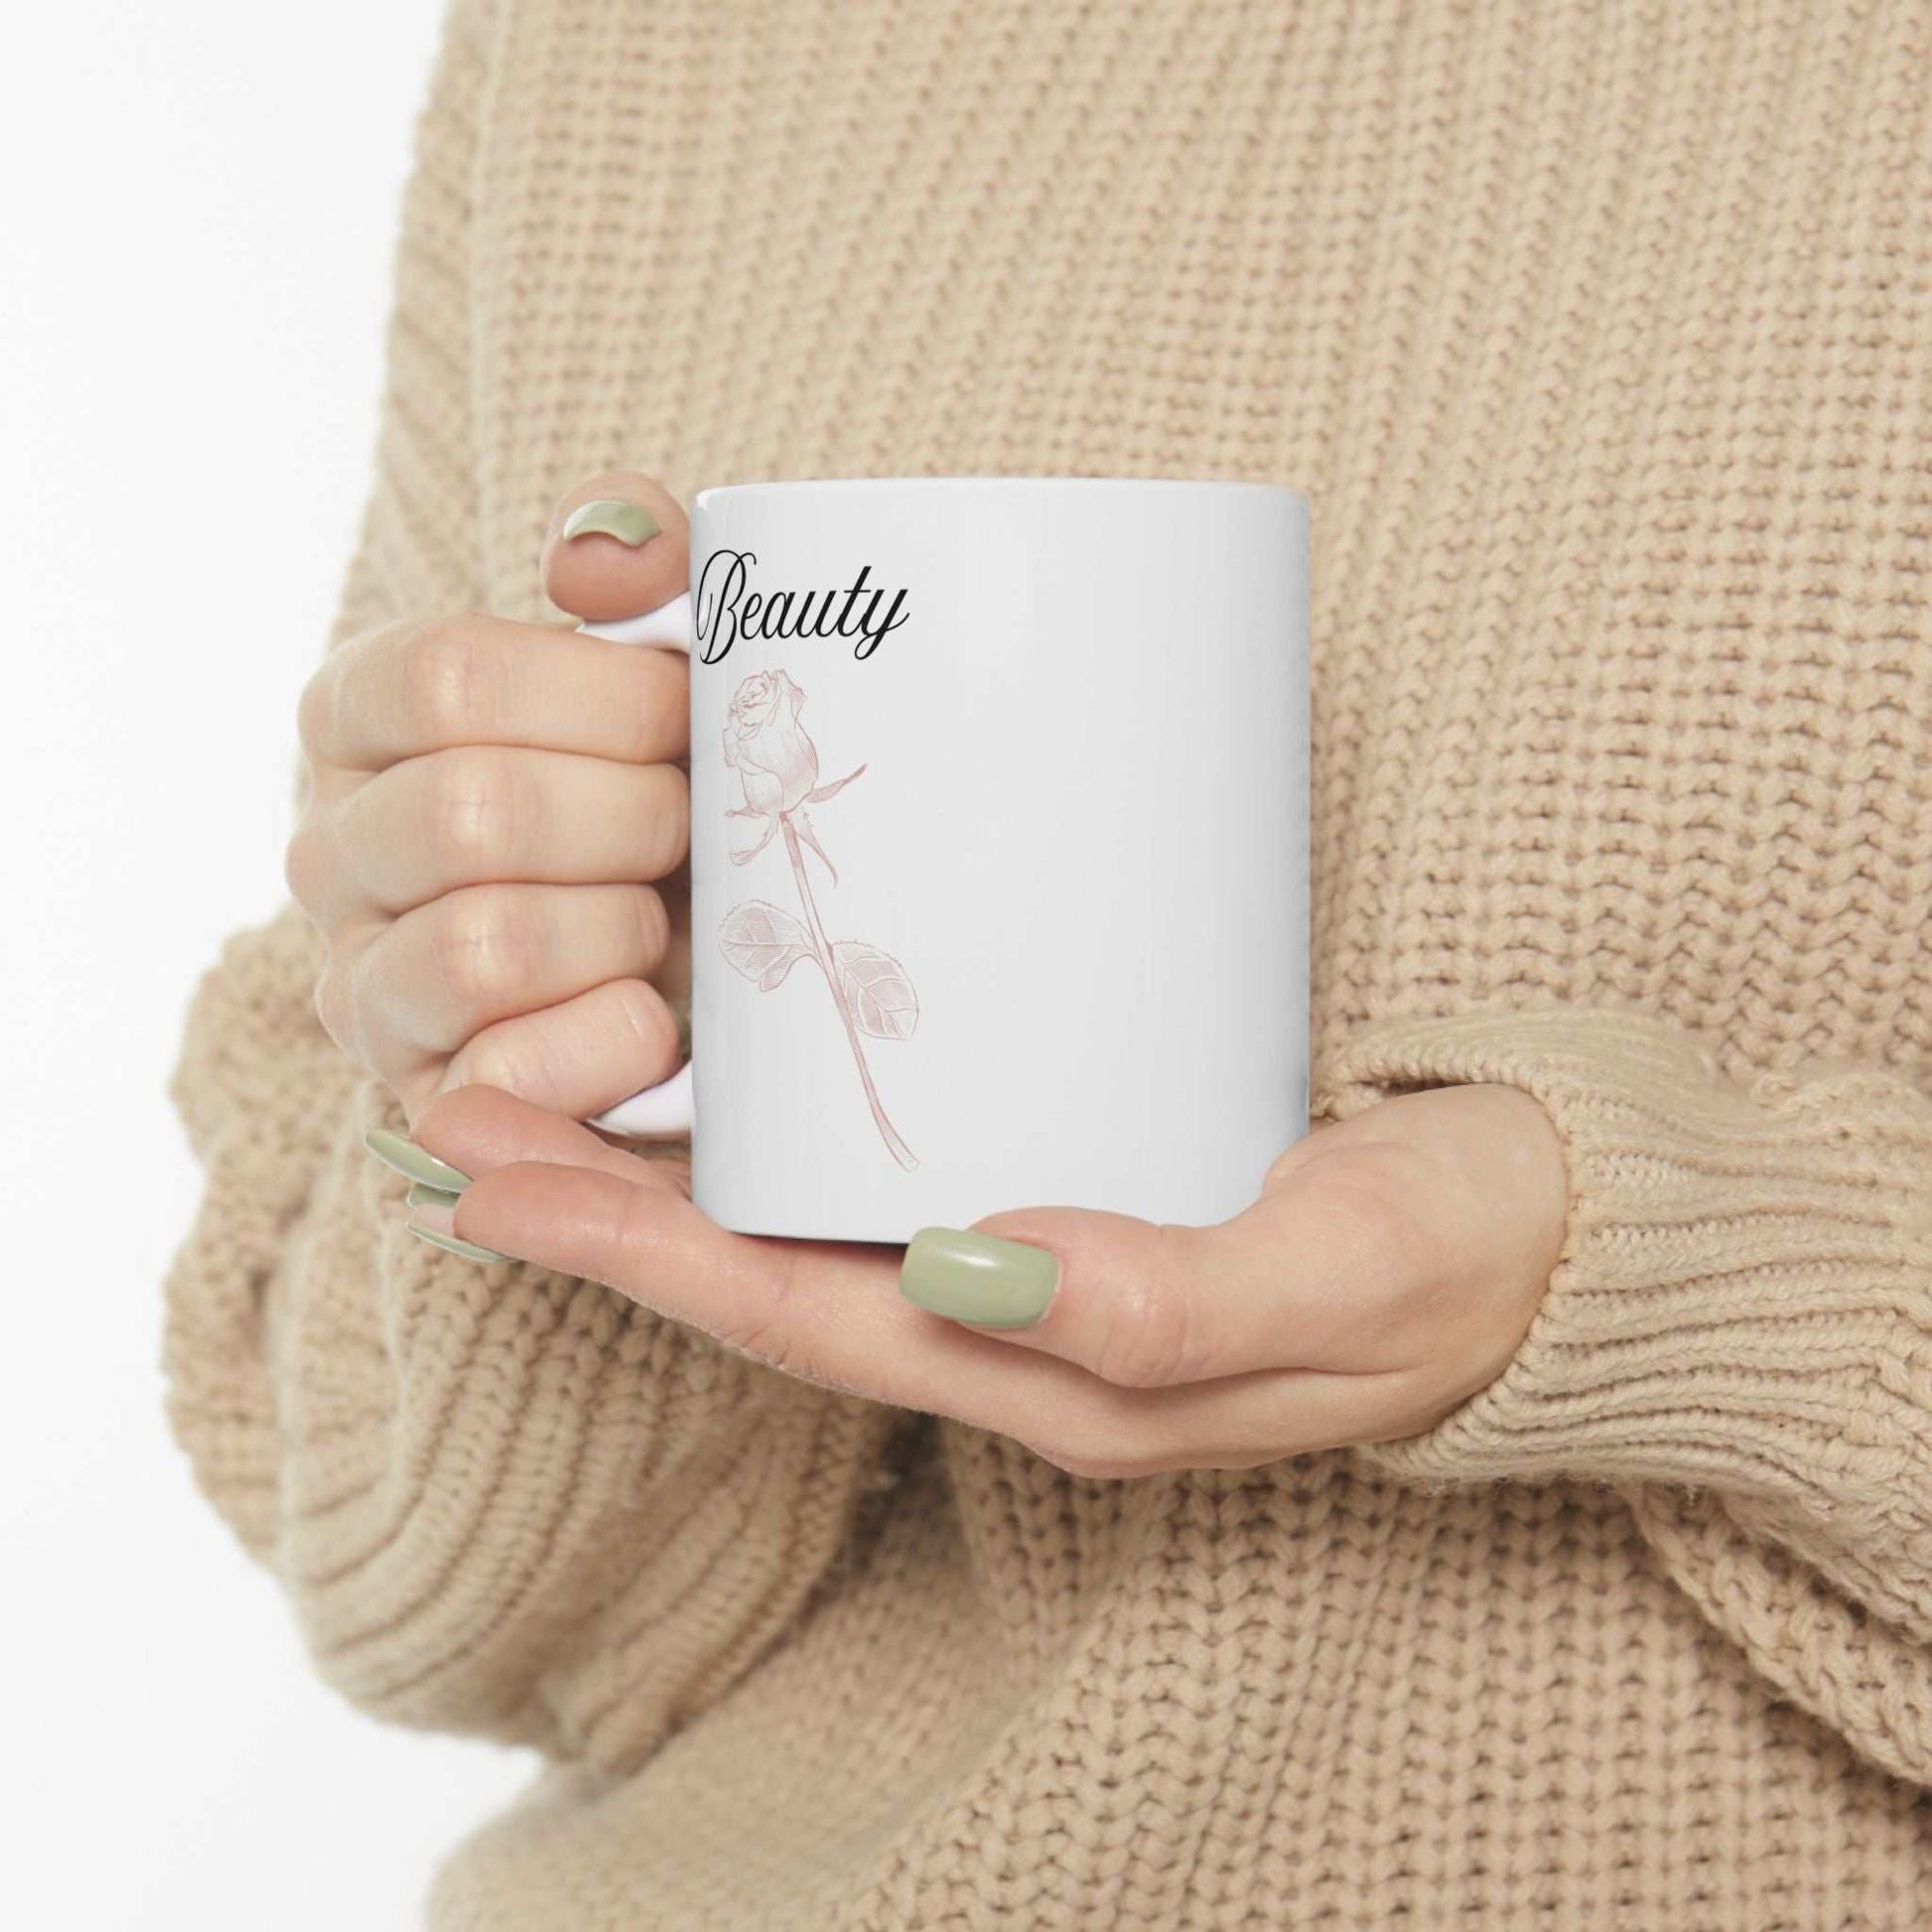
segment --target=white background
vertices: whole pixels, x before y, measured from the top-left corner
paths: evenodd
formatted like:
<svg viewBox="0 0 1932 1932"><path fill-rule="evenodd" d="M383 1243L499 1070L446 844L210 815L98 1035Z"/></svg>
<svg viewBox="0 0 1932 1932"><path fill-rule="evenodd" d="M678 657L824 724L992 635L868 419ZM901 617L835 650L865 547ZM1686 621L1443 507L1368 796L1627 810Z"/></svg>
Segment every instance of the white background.
<svg viewBox="0 0 1932 1932"><path fill-rule="evenodd" d="M312 1680L282 1601L198 1497L161 1422L158 1282L194 1210L198 1179L163 1094L183 1002L225 931L274 908L293 764L292 704L322 641L360 507L374 428L397 200L439 22L438 0L340 0L308 9L248 0L70 0L10 15L0 59L0 834L7 923L0 935L0 1225L6 1242L0 1442L0 1664L6 1672L7 1784L0 1919L15 1926L94 1932L409 1926L436 1856L525 1779L525 1763L489 1747L384 1731Z"/></svg>

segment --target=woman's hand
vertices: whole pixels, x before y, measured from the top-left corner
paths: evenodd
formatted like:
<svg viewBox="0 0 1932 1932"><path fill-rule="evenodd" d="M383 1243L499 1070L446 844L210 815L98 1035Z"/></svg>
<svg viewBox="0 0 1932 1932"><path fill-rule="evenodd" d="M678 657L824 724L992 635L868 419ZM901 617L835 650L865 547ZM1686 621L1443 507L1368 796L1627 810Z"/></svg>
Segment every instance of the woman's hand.
<svg viewBox="0 0 1932 1932"><path fill-rule="evenodd" d="M416 1209L426 1232L594 1279L783 1371L899 1406L951 1416L1017 1438L1068 1471L1121 1477L1175 1468L1238 1468L1338 1445L1403 1438L1423 1431L1499 1374L1525 1335L1563 1244L1567 1191L1561 1144L1539 1104L1511 1088L1468 1085L1392 1099L1299 1144L1277 1162L1255 1205L1220 1227L1165 1227L1107 1213L1039 1208L995 1216L970 1233L926 1230L900 1258L897 1250L743 1237L720 1230L690 1203L683 1169L629 1157L579 1125L482 1088L445 1095L419 1121L418 1142L473 1183L449 1201Z"/></svg>
<svg viewBox="0 0 1932 1932"><path fill-rule="evenodd" d="M680 655L583 637L570 630L462 614L377 628L335 651L304 692L299 723L313 782L287 857L289 886L328 939L317 1009L334 1039L395 1090L412 1118L442 1087L482 1081L573 1116L586 1116L670 1075L680 1061L679 1025L668 1002L689 987L683 875L688 842L687 668ZM602 477L563 499L544 548L545 588L558 607L590 620L653 610L686 587L689 526L674 499L643 478Z"/></svg>

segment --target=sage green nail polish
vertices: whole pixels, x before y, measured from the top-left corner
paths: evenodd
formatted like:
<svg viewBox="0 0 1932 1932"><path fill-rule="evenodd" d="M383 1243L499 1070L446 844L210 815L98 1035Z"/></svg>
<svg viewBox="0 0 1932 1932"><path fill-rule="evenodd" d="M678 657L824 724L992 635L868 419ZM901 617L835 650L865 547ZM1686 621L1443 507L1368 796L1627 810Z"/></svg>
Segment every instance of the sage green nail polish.
<svg viewBox="0 0 1932 1932"><path fill-rule="evenodd" d="M446 1191L459 1193L470 1184L470 1177L426 1152L405 1138L386 1130L376 1129L364 1134L364 1145L368 1152L393 1171L412 1180Z"/></svg>
<svg viewBox="0 0 1932 1932"><path fill-rule="evenodd" d="M460 1192L447 1190L416 1182L411 1185L406 1196L407 1205L411 1208L430 1206L454 1209L461 1197Z"/></svg>
<svg viewBox="0 0 1932 1932"><path fill-rule="evenodd" d="M1059 1260L1041 1248L971 1231L926 1227L915 1234L901 1263L900 1294L917 1306L948 1318L984 1326L1029 1327L1043 1315L1059 1284Z"/></svg>
<svg viewBox="0 0 1932 1932"><path fill-rule="evenodd" d="M691 1056L692 1032L689 1005L685 1002L673 1003L672 1012L677 1026L677 1049L681 1060L688 1060Z"/></svg>
<svg viewBox="0 0 1932 1932"><path fill-rule="evenodd" d="M405 1223L407 1231L417 1239L465 1259L481 1263L507 1261L510 1257L450 1235L446 1235L418 1227L412 1223Z"/></svg>
<svg viewBox="0 0 1932 1932"><path fill-rule="evenodd" d="M588 534L607 534L633 549L659 533L660 526L649 510L639 504L620 499L593 499L573 511L564 524L562 534L566 542Z"/></svg>

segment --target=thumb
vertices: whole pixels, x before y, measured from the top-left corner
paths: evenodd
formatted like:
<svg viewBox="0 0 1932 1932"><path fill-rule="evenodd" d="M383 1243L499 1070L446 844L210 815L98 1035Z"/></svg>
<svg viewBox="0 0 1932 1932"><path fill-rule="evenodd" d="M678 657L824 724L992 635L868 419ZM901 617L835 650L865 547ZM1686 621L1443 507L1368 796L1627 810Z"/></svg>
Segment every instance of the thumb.
<svg viewBox="0 0 1932 1932"><path fill-rule="evenodd" d="M1042 1207L996 1215L967 1230L924 1228L909 1244L901 1270L901 1292L915 1304L948 1318L995 1330L1002 1339L1059 1356L1122 1388L1169 1387L1288 1362L1294 1346L1275 1313L1278 1275L1249 1215L1212 1227L1159 1225L1122 1214Z"/></svg>
<svg viewBox="0 0 1932 1932"><path fill-rule="evenodd" d="M542 549L541 568L545 595L561 610L586 621L607 622L652 612L687 588L690 526L683 508L658 483L635 472L609 472L592 479L566 494L555 509Z"/></svg>

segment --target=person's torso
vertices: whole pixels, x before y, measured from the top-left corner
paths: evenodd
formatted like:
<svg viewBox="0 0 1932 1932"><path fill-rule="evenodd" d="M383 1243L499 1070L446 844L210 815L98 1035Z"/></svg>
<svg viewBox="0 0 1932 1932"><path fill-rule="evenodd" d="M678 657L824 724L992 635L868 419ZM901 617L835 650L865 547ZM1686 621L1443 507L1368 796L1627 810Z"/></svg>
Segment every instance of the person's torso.
<svg viewBox="0 0 1932 1932"><path fill-rule="evenodd" d="M884 0L583 0L508 7L476 176L475 386L486 572L495 609L533 610L532 559L552 498L582 473L621 462L678 489L762 477L1023 472L1288 480L1314 502L1314 989L1317 1049L1388 1014L1554 1002L1642 1007L1704 1032L1738 1066L1932 1058L1932 457L1931 12L1922 5L1406 5L1394 1L896 4ZM673 1922L790 1925L1389 1923L1903 1925L1899 1872L1930 1878L1912 1800L1771 1697L1661 1577L1616 1497L1555 1486L1424 1496L1325 1457L1251 1476L1139 1484L1124 1503L968 1432L945 1431L944 1529L894 1519L864 1579L627 1790L599 1800ZM570 1808L505 1825L503 1878L609 1850ZM748 1850L749 1819L707 1822L759 1748L772 1836ZM1747 1890L1714 1904L1699 1870L1718 1858ZM859 1691L813 1710L856 1656Z"/></svg>

